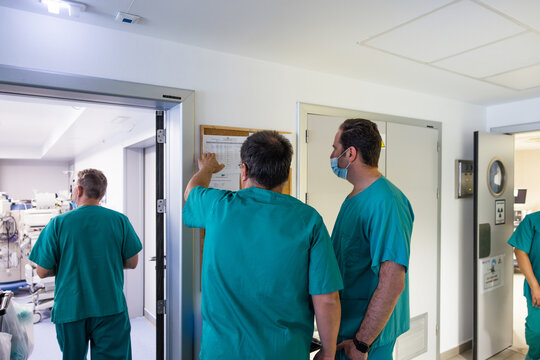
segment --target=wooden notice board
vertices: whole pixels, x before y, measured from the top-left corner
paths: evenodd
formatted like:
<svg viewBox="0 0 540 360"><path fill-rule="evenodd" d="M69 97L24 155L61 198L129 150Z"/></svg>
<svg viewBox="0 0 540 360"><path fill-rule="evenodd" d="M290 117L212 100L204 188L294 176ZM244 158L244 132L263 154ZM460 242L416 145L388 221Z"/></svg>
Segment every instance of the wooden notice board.
<svg viewBox="0 0 540 360"><path fill-rule="evenodd" d="M256 132L261 131L261 129L255 129L231 127L202 125L200 127L200 153L207 152L211 152L216 153L217 161L226 165L224 169L219 173L213 175L210 187L235 191L240 190L240 149L241 145L248 136ZM291 184L292 168L289 174L289 178L284 187L282 193L291 195ZM201 243L200 247L201 265L202 267L202 262L204 239L204 229L201 229ZM293 145L292 132L278 132L286 137Z"/></svg>

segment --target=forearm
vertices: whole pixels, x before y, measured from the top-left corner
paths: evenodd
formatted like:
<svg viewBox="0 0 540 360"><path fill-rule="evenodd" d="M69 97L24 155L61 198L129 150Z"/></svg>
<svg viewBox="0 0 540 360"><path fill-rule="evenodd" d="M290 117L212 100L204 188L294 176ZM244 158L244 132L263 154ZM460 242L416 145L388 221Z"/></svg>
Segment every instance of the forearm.
<svg viewBox="0 0 540 360"><path fill-rule="evenodd" d="M514 253L515 252L516 257L520 270L526 278L527 282L531 288L539 286L538 282L531 265L530 259L527 253L515 247Z"/></svg>
<svg viewBox="0 0 540 360"><path fill-rule="evenodd" d="M369 345L370 346L386 325L405 286L405 268L399 264L388 261L382 264L379 273L379 283L370 301L364 318L356 334L357 339Z"/></svg>
<svg viewBox="0 0 540 360"><path fill-rule="evenodd" d="M195 173L188 183L184 194L184 198L186 202L190 192L197 186L208 187L210 183L213 174L212 169L205 168L201 168L197 173Z"/></svg>
<svg viewBox="0 0 540 360"><path fill-rule="evenodd" d="M339 329L341 314L341 308L338 291L329 294L319 295L313 295L312 297L315 313L318 331L323 348L324 358L334 359L336 350L337 338Z"/></svg>

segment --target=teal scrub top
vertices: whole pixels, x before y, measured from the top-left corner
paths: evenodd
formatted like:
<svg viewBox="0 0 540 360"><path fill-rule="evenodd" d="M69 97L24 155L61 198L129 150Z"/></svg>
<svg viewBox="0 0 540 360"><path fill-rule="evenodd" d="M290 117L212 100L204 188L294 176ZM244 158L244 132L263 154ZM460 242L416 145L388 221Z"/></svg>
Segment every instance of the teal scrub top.
<svg viewBox="0 0 540 360"><path fill-rule="evenodd" d="M308 359L313 330L313 309L311 295L327 294L343 289L342 281L328 233L320 215L311 207L290 196L259 188L252 187L235 192L201 187L196 187L190 193L183 211L183 220L186 226L205 229L202 271L202 297L201 308L203 323L200 359Z"/></svg>
<svg viewBox="0 0 540 360"><path fill-rule="evenodd" d="M125 311L127 307L123 292L124 273L123 268L123 261L136 255L142 248L139 238L125 215L103 207L90 205L81 207L53 218L41 233L31 252L29 259L43 268L55 271L55 295L51 318L53 322L58 324L72 322L91 317L109 316Z"/></svg>
<svg viewBox="0 0 540 360"><path fill-rule="evenodd" d="M404 194L385 177L381 177L360 193L344 201L337 218L332 235L332 241L344 283L344 288L340 293L342 313L338 342L353 338L360 326L372 296L378 284L380 264L386 261L391 261L409 267L410 244L414 217L412 207ZM408 330L410 318L409 306L408 272L405 279L405 287L388 322L376 340L372 344L373 349L393 342L398 336Z"/></svg>
<svg viewBox="0 0 540 360"><path fill-rule="evenodd" d="M526 216L515 230L508 242L510 245L523 251L528 254L535 277L540 280L540 212L536 212ZM524 296L527 298L528 302L532 302L531 289L525 278L524 285Z"/></svg>

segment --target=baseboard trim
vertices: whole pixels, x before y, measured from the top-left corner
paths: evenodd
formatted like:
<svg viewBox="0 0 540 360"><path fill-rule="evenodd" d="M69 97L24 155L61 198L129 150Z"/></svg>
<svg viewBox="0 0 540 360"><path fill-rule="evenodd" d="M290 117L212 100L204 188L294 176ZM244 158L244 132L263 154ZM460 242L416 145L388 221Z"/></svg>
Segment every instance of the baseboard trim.
<svg viewBox="0 0 540 360"><path fill-rule="evenodd" d="M147 319L148 320L155 326L156 326L156 317L148 311L145 308L144 311L144 315Z"/></svg>
<svg viewBox="0 0 540 360"><path fill-rule="evenodd" d="M454 348L444 352L440 354L440 360L446 360L450 359L455 356L472 349L472 340L470 340Z"/></svg>

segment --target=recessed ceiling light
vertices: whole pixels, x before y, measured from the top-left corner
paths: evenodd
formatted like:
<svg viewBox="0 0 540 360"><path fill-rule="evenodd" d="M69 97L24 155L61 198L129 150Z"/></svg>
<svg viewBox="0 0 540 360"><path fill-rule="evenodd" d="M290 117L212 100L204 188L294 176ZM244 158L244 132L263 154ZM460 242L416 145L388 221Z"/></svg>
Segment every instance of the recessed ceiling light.
<svg viewBox="0 0 540 360"><path fill-rule="evenodd" d="M72 1L58 0L41 0L41 3L47 6L48 12L54 14L59 15L61 11L67 11L69 16L78 17L81 11L86 11L87 5L82 3Z"/></svg>

